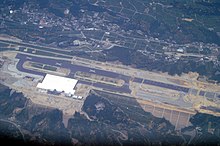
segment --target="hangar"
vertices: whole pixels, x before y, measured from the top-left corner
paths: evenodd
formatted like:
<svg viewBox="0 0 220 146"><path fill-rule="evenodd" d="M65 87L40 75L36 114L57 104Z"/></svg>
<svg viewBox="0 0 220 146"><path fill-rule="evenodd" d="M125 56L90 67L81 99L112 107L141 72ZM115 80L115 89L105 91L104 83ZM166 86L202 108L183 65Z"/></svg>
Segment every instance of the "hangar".
<svg viewBox="0 0 220 146"><path fill-rule="evenodd" d="M39 88L45 90L61 92L63 92L67 95L70 96L74 95L75 91L74 89L78 81L78 80L70 78L63 77L49 74L47 74L44 78L43 82L42 83L38 83L37 88Z"/></svg>

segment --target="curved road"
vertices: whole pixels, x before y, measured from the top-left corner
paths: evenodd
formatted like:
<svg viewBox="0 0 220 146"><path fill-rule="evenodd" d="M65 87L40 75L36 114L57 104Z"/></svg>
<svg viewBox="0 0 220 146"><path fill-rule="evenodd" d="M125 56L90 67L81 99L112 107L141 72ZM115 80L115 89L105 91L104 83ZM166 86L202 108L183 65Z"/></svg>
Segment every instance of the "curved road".
<svg viewBox="0 0 220 146"><path fill-rule="evenodd" d="M16 127L19 131L22 136L22 137L25 143L25 139L23 134L21 130L17 124L11 121L4 119L0 119L0 121L9 123Z"/></svg>

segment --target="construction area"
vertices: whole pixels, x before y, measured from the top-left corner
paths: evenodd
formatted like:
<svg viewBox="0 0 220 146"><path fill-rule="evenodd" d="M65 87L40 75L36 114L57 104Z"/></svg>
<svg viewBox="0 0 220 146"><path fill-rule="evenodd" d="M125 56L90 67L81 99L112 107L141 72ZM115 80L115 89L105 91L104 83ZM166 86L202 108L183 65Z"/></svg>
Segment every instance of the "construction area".
<svg viewBox="0 0 220 146"><path fill-rule="evenodd" d="M145 71L122 65L117 65L106 62L101 62L75 57L71 59L54 58L24 53L20 53L16 51L6 51L1 53L0 60L0 82L18 91L22 92L35 103L60 109L65 113L63 114L71 115L76 111L81 111L84 101L92 89L106 92L117 95L123 95L136 100L142 108L147 112L149 112L158 117L163 117L168 120L179 129L190 125L189 118L197 112L208 113L216 116L220 116L219 110L220 108L220 88L218 85L205 82L197 81L198 74L194 73L185 74L181 76L171 76L165 73L157 73Z"/></svg>

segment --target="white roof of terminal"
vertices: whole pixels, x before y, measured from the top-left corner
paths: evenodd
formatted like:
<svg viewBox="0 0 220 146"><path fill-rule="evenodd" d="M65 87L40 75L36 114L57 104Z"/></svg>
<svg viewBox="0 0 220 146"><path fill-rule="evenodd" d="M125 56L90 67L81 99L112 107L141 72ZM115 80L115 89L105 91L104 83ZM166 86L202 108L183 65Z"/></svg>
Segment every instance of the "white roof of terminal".
<svg viewBox="0 0 220 146"><path fill-rule="evenodd" d="M79 80L64 77L52 75L51 74L47 74L44 78L43 82L42 83L38 83L37 87L43 89L52 90L57 89L55 90L60 92L64 91L66 93L71 94L73 95L75 91L74 89L78 81Z"/></svg>

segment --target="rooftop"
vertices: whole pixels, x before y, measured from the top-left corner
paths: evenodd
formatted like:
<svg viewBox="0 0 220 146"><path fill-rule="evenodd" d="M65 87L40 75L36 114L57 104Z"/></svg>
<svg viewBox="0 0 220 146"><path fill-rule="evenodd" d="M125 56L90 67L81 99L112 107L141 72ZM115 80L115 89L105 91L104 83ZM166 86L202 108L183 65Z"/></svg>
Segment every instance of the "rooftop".
<svg viewBox="0 0 220 146"><path fill-rule="evenodd" d="M37 88L45 89L50 90L55 90L60 92L64 92L68 94L72 94L72 96L75 92L75 90L74 89L78 81L79 80L64 77L52 75L51 74L47 74L44 78L43 82L42 83L38 83Z"/></svg>

